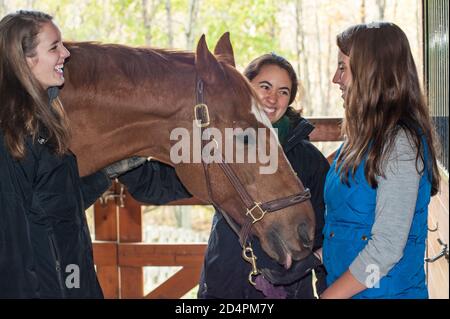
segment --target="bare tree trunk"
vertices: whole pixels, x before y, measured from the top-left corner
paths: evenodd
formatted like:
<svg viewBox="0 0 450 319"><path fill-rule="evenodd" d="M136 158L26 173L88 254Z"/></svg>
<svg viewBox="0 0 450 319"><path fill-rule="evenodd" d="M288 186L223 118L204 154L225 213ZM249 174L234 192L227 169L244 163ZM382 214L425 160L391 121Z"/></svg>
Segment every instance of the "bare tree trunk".
<svg viewBox="0 0 450 319"><path fill-rule="evenodd" d="M332 53L332 47L334 47L334 45L332 39L331 24L328 24L328 31L327 52L326 73L327 77L325 86L327 89L325 102L324 107L321 114L317 114L320 116L328 115L330 109L331 99L331 91L332 87L331 82L329 79L332 75L331 57Z"/></svg>
<svg viewBox="0 0 450 319"><path fill-rule="evenodd" d="M386 18L385 17L386 1L384 0L377 0L376 3L378 8L379 16L379 20L382 21Z"/></svg>
<svg viewBox="0 0 450 319"><path fill-rule="evenodd" d="M275 15L274 14L271 18L270 29L270 34L269 32L270 38L271 43L275 43L275 40L277 36L276 34L277 20ZM276 1L273 0L271 5L274 6L276 5Z"/></svg>
<svg viewBox="0 0 450 319"><path fill-rule="evenodd" d="M171 0L166 0L165 6L167 19L167 27L168 43L168 47L173 48L173 34L172 23L171 4Z"/></svg>
<svg viewBox="0 0 450 319"><path fill-rule="evenodd" d="M151 24L150 20L148 16L147 5L148 0L142 0L142 8L143 18L145 37L145 44L148 46L152 45L151 44L152 37L151 36Z"/></svg>
<svg viewBox="0 0 450 319"><path fill-rule="evenodd" d="M177 226L178 228L191 229L192 229L192 224L191 215L189 214L191 210L191 206L174 206L173 209L174 216L176 220Z"/></svg>
<svg viewBox="0 0 450 319"><path fill-rule="evenodd" d="M316 35L317 49L318 54L317 57L317 68L318 80L317 78L318 84L318 92L319 92L317 101L318 105L317 111L318 109L319 114L323 114L324 104L323 106L325 94L323 88L323 83L322 56L322 49L321 38L319 18L319 10L317 2L315 2L315 11L314 9Z"/></svg>
<svg viewBox="0 0 450 319"><path fill-rule="evenodd" d="M189 7L189 14L188 25L186 29L186 48L189 49L193 49L194 43L194 34L193 30L196 22L199 9L199 0L190 0Z"/></svg>
<svg viewBox="0 0 450 319"><path fill-rule="evenodd" d="M360 11L360 13L361 23L365 23L366 21L366 0L361 0Z"/></svg>
<svg viewBox="0 0 450 319"><path fill-rule="evenodd" d="M422 12L423 8L422 6L422 2L418 0L416 0L416 24L417 46L418 51L417 49L418 54L417 58L419 59L416 63L417 66L418 64L418 69L419 77L421 81L421 83L425 83L423 81L423 65L424 67L423 58L423 52L422 48L423 42L423 38L422 17Z"/></svg>
<svg viewBox="0 0 450 319"><path fill-rule="evenodd" d="M270 27L269 36L271 43L274 43L276 38L276 25L277 23L275 19L274 18L271 22Z"/></svg>
<svg viewBox="0 0 450 319"><path fill-rule="evenodd" d="M397 17L398 1L399 0L391 0L394 2L393 7L393 15L392 20L395 21L396 21Z"/></svg>
<svg viewBox="0 0 450 319"><path fill-rule="evenodd" d="M152 22L155 15L158 7L162 0L151 0L150 7L150 13L148 10L148 1L146 0L142 0L142 6L143 20L145 35L145 43L147 46L151 46L152 38L151 32L152 26Z"/></svg>
<svg viewBox="0 0 450 319"><path fill-rule="evenodd" d="M100 7L102 8L101 12L102 16L101 17L102 25L109 25L109 21L110 13L109 15L110 9L110 4L105 0L101 0L101 2ZM106 31L105 28L102 28L99 32L101 35L101 37L105 36L110 30Z"/></svg>
<svg viewBox="0 0 450 319"><path fill-rule="evenodd" d="M303 103L311 108L310 89L310 82L308 68L308 55L305 49L305 35L302 23L304 21L302 17L303 7L303 0L296 0L295 4L296 6L296 52L298 64L297 72L298 74L300 90L303 94Z"/></svg>
<svg viewBox="0 0 450 319"><path fill-rule="evenodd" d="M5 1L4 0L0 0L0 15L2 18L5 14L7 10L5 3Z"/></svg>

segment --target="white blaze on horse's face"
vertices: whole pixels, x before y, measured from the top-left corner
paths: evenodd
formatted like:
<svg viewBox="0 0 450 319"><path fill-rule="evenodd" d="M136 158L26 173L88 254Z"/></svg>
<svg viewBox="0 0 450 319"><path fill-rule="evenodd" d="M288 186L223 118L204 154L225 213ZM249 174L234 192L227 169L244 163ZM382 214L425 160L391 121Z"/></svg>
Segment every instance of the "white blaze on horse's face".
<svg viewBox="0 0 450 319"><path fill-rule="evenodd" d="M277 140L279 143L278 137L269 119L266 114L263 110L261 105L259 104L255 98L252 98L252 100L251 113L255 116L258 121L259 122L263 124L270 129Z"/></svg>

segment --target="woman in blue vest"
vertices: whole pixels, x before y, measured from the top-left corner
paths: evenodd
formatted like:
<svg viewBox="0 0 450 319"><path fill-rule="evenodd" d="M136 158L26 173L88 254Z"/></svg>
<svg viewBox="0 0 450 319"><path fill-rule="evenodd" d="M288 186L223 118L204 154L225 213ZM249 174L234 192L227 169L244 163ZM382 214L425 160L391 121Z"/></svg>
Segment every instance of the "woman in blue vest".
<svg viewBox="0 0 450 319"><path fill-rule="evenodd" d="M340 86L344 101L345 117L342 127L344 141L338 152L327 176L324 193L326 209L323 250L323 260L327 273L327 288L320 298L428 298L424 269L425 244L427 235L427 219L430 197L438 192L439 178L432 126L427 107L420 86L416 68L406 35L399 27L391 23L374 23L352 26L337 36L338 54L338 67L332 82Z"/></svg>

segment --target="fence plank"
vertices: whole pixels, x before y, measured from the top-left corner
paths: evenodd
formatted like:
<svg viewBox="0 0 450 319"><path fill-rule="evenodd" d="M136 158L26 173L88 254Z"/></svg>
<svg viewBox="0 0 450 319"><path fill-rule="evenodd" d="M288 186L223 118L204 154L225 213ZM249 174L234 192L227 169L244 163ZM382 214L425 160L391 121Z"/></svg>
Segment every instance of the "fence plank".
<svg viewBox="0 0 450 319"><path fill-rule="evenodd" d="M201 265L206 248L206 244L181 244L121 244L119 247L119 256L118 256L120 265L129 266L196 266Z"/></svg>
<svg viewBox="0 0 450 319"><path fill-rule="evenodd" d="M340 124L342 120L341 118L307 118L307 120L311 122L315 127L315 128L310 135L310 140L314 142L325 141L338 141L342 140L341 133L341 129Z"/></svg>
<svg viewBox="0 0 450 319"><path fill-rule="evenodd" d="M201 267L184 267L163 283L151 292L144 297L150 299L164 299L181 298L198 284L200 277Z"/></svg>
<svg viewBox="0 0 450 319"><path fill-rule="evenodd" d="M105 298L119 298L119 276L117 252L116 244L117 238L117 232L116 203L113 201L109 201L102 205L98 200L94 205L95 240L110 241L112 246L99 246L94 243L94 260L97 267L97 275L104 294ZM116 188L118 186L113 184L112 189Z"/></svg>
<svg viewBox="0 0 450 319"><path fill-rule="evenodd" d="M120 243L138 242L142 242L142 219L141 204L134 200L129 193L125 191L124 207L119 207L119 239ZM136 266L129 267L120 265L121 287L121 298L142 298L144 294L144 279L142 267Z"/></svg>
<svg viewBox="0 0 450 319"><path fill-rule="evenodd" d="M93 244L94 259L97 267L108 266L118 265L118 244L114 242L104 241L106 242L98 241L94 241Z"/></svg>

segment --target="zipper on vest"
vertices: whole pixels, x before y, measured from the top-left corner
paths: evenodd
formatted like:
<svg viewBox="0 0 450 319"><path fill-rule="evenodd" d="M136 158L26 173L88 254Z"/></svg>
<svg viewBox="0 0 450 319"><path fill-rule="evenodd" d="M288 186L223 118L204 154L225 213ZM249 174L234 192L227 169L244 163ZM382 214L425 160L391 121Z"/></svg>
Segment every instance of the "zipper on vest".
<svg viewBox="0 0 450 319"><path fill-rule="evenodd" d="M50 234L49 237L50 244L51 246L51 250L53 257L55 261L55 268L58 281L60 290L61 290L61 296L66 299L66 294L64 286L63 279L61 272L61 265L59 256L53 234Z"/></svg>

